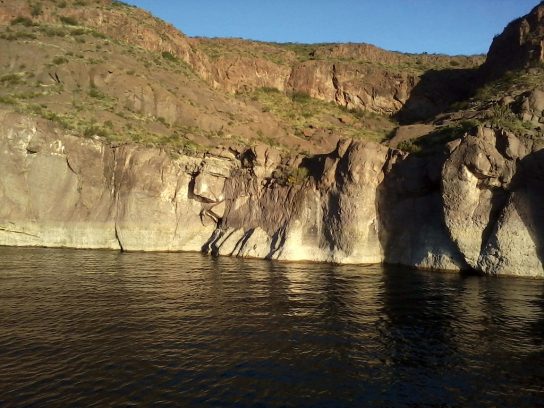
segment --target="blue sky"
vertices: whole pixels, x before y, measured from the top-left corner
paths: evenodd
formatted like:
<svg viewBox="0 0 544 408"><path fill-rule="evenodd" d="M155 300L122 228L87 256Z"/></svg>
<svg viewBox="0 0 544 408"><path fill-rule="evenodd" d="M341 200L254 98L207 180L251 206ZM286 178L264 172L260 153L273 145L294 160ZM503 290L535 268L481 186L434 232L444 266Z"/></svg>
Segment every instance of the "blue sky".
<svg viewBox="0 0 544 408"><path fill-rule="evenodd" d="M454 54L474 54L487 52L493 36L501 32L508 22L528 12L538 4L539 0L124 0L150 11L155 15L169 22L190 36L223 37L238 37L263 41L312 43L319 42L364 42L374 44L386 49L407 52L421 52Z"/></svg>

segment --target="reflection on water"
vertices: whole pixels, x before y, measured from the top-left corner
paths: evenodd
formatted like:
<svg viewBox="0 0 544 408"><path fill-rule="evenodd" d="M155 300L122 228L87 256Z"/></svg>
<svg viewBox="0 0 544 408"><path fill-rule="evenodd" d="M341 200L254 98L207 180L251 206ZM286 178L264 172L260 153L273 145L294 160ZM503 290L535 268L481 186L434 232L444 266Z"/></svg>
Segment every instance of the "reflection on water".
<svg viewBox="0 0 544 408"><path fill-rule="evenodd" d="M405 268L288 264L227 258L216 259L196 254L124 254L115 252L0 248L0 406L41 405L102 406L109 405L240 406L476 406L531 407L544 405L544 283L536 280L482 278L413 271Z"/></svg>

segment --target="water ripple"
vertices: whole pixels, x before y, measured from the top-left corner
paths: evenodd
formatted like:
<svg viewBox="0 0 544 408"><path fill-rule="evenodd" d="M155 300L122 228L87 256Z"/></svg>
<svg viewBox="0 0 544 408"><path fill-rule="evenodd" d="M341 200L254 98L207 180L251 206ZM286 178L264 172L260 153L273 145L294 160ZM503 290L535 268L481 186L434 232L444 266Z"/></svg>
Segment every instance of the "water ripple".
<svg viewBox="0 0 544 408"><path fill-rule="evenodd" d="M462 406L531 407L544 405L544 283L534 280L481 278L413 271L405 268L290 264L225 258L215 259L197 254L124 254L115 252L0 248L0 406L308 406L445 407Z"/></svg>

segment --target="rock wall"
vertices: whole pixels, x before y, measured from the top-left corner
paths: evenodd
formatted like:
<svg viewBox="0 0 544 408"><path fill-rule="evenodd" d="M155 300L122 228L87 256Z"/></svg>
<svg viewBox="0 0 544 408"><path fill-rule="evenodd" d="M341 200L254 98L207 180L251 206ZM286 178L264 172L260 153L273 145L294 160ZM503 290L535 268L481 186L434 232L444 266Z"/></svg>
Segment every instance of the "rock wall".
<svg viewBox="0 0 544 408"><path fill-rule="evenodd" d="M288 80L288 88L294 92L303 92L315 98L336 103L351 109L360 109L390 115L397 113L406 103L411 92L419 81L417 76L404 73L395 74L375 67L361 64L321 61L307 61L293 67Z"/></svg>
<svg viewBox="0 0 544 408"><path fill-rule="evenodd" d="M518 138L508 133L485 128L449 144L447 153L430 157L417 157L370 142L341 141L333 153L306 158L299 164L289 168L276 151L260 145L237 157L219 152L201 157L172 156L162 150L132 145L111 146L94 139L83 139L57 131L48 122L2 111L0 140L0 245L120 249L131 251L202 251L214 254L284 260L347 263L394 263L429 269L474 270L492 274L544 277L542 262L544 255L544 143L541 139Z"/></svg>
<svg viewBox="0 0 544 408"><path fill-rule="evenodd" d="M507 26L501 35L495 37L489 50L485 64L482 67L482 72L486 77L497 78L508 71L540 64L544 61L544 2L540 2L529 14L513 21Z"/></svg>
<svg viewBox="0 0 544 408"><path fill-rule="evenodd" d="M0 245L15 245L160 251L183 250L197 251L214 231L215 225L202 223L203 212L214 205L203 192L208 187L201 183L199 191L193 187L194 180L206 174L211 161L182 157L174 160L164 151L133 146L110 147L96 140L80 138L60 133L42 121L4 113L1 119L2 123L12 125L3 128L0 137L0 203ZM232 163L221 161L224 174ZM221 180L216 169L214 178Z"/></svg>
<svg viewBox="0 0 544 408"><path fill-rule="evenodd" d="M429 118L445 109L454 101L466 96L468 91L467 82L473 81L477 70L452 69L428 72L423 74L410 73L361 62L344 62L340 60L311 60L303 62L292 62L292 65L281 65L262 58L238 56L234 57L225 56L220 58L209 65L209 71L201 75L210 81L214 87L232 93L249 91L263 87L274 88L286 93L303 93L320 100L332 102L350 109L357 109L391 116L398 114L401 121L413 121Z"/></svg>
<svg viewBox="0 0 544 408"><path fill-rule="evenodd" d="M544 276L542 268L543 253L542 240L544 236L544 205L542 200L544 176L543 167L544 141L539 138L519 138L507 132L481 128L477 136L467 136L448 158L442 170L442 185L445 222L451 238L461 252L466 263L475 269L485 273L527 276Z"/></svg>

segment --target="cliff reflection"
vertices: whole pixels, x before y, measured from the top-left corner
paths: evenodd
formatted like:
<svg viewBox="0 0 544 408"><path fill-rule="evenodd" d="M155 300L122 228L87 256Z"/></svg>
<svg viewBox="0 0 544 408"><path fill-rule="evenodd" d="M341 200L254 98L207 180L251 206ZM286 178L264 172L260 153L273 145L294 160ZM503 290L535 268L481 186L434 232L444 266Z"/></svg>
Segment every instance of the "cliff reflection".
<svg viewBox="0 0 544 408"><path fill-rule="evenodd" d="M524 401L528 403L541 395L542 389L536 379L542 380L542 372L535 376L523 376L523 370L532 365L529 357L542 358L542 342L534 340L541 338L541 333L535 334L534 327L541 327L543 310L541 303L535 299L541 298L542 285L533 281L471 277L462 278L456 275L414 271L389 266L384 268L384 317L382 342L386 351L384 364L391 368L387 392L397 398L417 405L432 401L447 405L454 401L472 404L476 401L482 402L481 396L486 394L489 405L504 403L513 404L517 397L505 394L508 388L525 390ZM483 381L486 377L495 378L499 385ZM495 360L492 365L487 364L491 360Z"/></svg>

